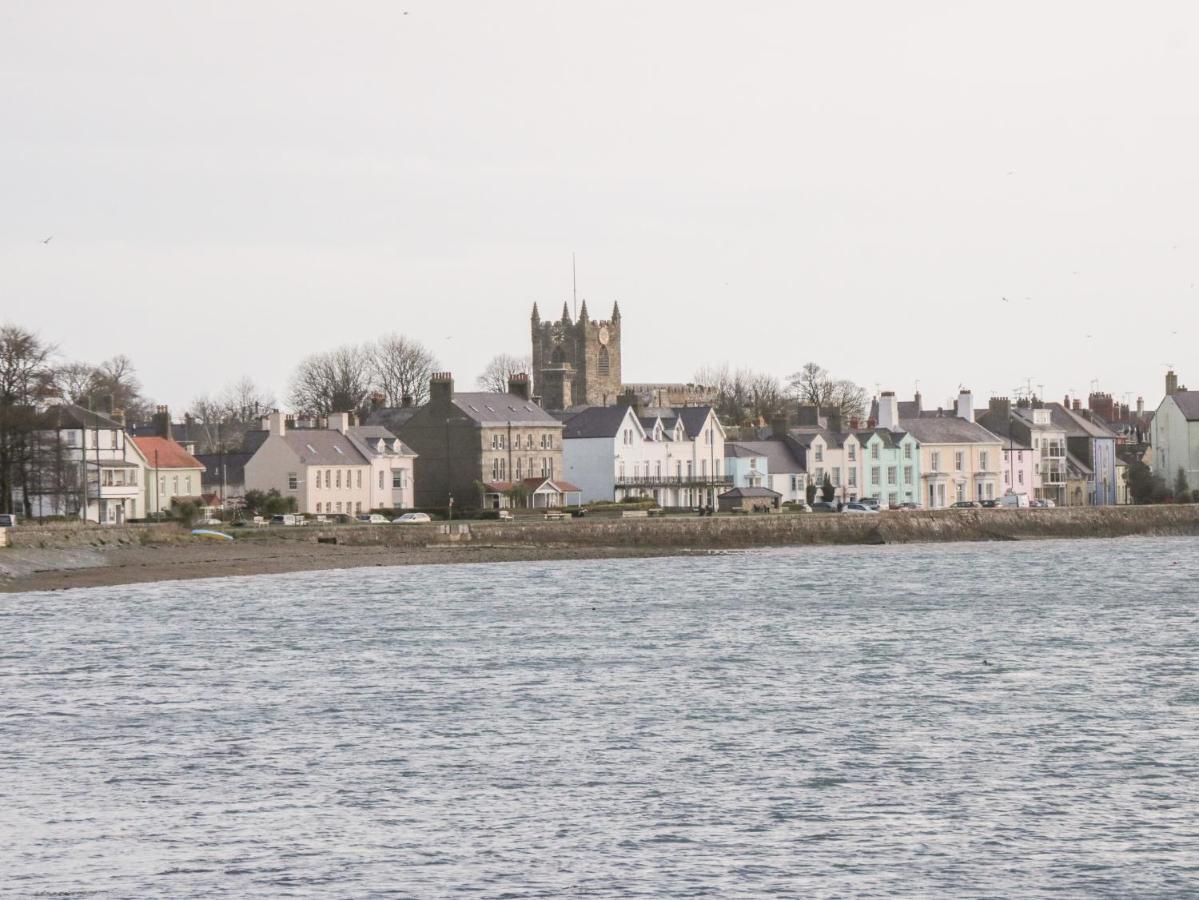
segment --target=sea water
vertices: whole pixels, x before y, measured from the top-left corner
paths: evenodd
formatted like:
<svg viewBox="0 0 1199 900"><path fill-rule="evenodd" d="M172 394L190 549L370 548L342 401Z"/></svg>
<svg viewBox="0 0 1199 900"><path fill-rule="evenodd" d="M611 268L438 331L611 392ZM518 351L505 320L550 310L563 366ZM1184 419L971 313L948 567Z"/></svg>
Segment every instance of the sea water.
<svg viewBox="0 0 1199 900"><path fill-rule="evenodd" d="M530 897L1183 895L1199 888L1199 540L1171 539L773 550L709 557L378 568L0 596L0 892L17 896L437 896Z"/></svg>

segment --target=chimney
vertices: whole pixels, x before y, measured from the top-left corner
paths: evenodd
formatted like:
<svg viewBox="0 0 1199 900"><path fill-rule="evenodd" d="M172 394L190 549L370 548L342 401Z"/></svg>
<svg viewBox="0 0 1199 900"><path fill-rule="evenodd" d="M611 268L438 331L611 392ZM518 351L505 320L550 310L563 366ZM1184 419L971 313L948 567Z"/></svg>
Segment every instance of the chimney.
<svg viewBox="0 0 1199 900"><path fill-rule="evenodd" d="M1138 420L1144 416L1144 400L1143 396L1138 396L1136 404L1136 413Z"/></svg>
<svg viewBox="0 0 1199 900"><path fill-rule="evenodd" d="M1178 390L1178 379L1176 374L1172 369L1167 372L1165 379L1165 392L1166 396L1173 396Z"/></svg>
<svg viewBox="0 0 1199 900"><path fill-rule="evenodd" d="M401 396L401 407L406 408L411 408L414 403L414 398L410 393L406 393Z"/></svg>
<svg viewBox="0 0 1199 900"><path fill-rule="evenodd" d="M773 438L780 440L787 436L790 428L790 416L786 411L782 411L770 419L770 425Z"/></svg>
<svg viewBox="0 0 1199 900"><path fill-rule="evenodd" d="M347 412L336 412L329 415L328 420L328 425L329 429L334 430L344 435L347 431L350 425L350 414Z"/></svg>
<svg viewBox="0 0 1199 900"><path fill-rule="evenodd" d="M284 414L277 410L273 410L266 418L264 422L264 427L270 435L283 437L286 433L287 429L287 418Z"/></svg>
<svg viewBox="0 0 1199 900"><path fill-rule="evenodd" d="M842 429L842 419L840 410L829 412L826 417L827 429L834 433L841 433Z"/></svg>
<svg viewBox="0 0 1199 900"><path fill-rule="evenodd" d="M1116 419L1114 402L1111 395L1103 392L1090 392L1088 399L1088 409L1096 415L1110 422Z"/></svg>
<svg viewBox="0 0 1199 900"><path fill-rule="evenodd" d="M642 401L640 395L631 388L628 388L617 396L616 406L622 406L629 407L633 409L635 415L639 417L642 415L643 407Z"/></svg>
<svg viewBox="0 0 1199 900"><path fill-rule="evenodd" d="M974 422L974 414L972 393L966 389L961 389L956 404L956 416L971 422Z"/></svg>
<svg viewBox="0 0 1199 900"><path fill-rule="evenodd" d="M1075 411L1081 411L1081 400L1076 397L1072 402L1072 409Z"/></svg>
<svg viewBox="0 0 1199 900"><path fill-rule="evenodd" d="M894 391L883 391L880 395L878 407L878 426L888 430L898 428L899 422L898 402Z"/></svg>
<svg viewBox="0 0 1199 900"><path fill-rule="evenodd" d="M1011 415L1011 406L1010 399L1006 397L992 397L989 401L988 407L989 411L995 418L1005 421L1009 419Z"/></svg>
<svg viewBox="0 0 1199 900"><path fill-rule="evenodd" d="M921 411L923 410L922 405L922 395L918 389L914 394L915 410L918 416Z"/></svg>
<svg viewBox="0 0 1199 900"><path fill-rule="evenodd" d="M448 372L439 372L432 375L430 381L430 402L452 402L454 391L453 373Z"/></svg>
<svg viewBox="0 0 1199 900"><path fill-rule="evenodd" d="M370 406L372 411L376 411L384 407L386 403L386 395L380 392L375 392L371 394L370 401Z"/></svg>
<svg viewBox="0 0 1199 900"><path fill-rule="evenodd" d="M797 408L797 425L802 426L811 427L819 425L819 408L813 405L801 404Z"/></svg>
<svg viewBox="0 0 1199 900"><path fill-rule="evenodd" d="M522 400L528 402L531 398L531 385L529 377L527 373L517 373L511 375L508 379L508 393L517 397Z"/></svg>
<svg viewBox="0 0 1199 900"><path fill-rule="evenodd" d="M184 413L184 424L189 427L194 424L194 418L191 413Z"/></svg>
<svg viewBox="0 0 1199 900"><path fill-rule="evenodd" d="M859 430L860 424L860 419L856 416L850 417L850 430L855 431Z"/></svg>
<svg viewBox="0 0 1199 900"><path fill-rule="evenodd" d="M570 364L564 363L560 365L542 370L543 403L545 409L557 411L569 409L573 404L572 390L574 373L573 368Z"/></svg>
<svg viewBox="0 0 1199 900"><path fill-rule="evenodd" d="M158 405L152 418L152 423L154 430L154 435L162 438L171 439L171 424L168 406L163 405Z"/></svg>

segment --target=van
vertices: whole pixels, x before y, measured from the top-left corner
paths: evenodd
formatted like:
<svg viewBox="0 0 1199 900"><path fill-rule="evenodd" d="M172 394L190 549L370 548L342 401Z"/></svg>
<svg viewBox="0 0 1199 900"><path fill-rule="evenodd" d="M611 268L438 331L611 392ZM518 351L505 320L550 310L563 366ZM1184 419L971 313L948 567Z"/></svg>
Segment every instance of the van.
<svg viewBox="0 0 1199 900"><path fill-rule="evenodd" d="M271 517L271 525L299 526L304 524L304 519L302 515L288 514L278 514Z"/></svg>
<svg viewBox="0 0 1199 900"><path fill-rule="evenodd" d="M0 528L7 528L16 527L17 523L17 516L14 514L0 514Z"/></svg>
<svg viewBox="0 0 1199 900"><path fill-rule="evenodd" d="M1007 493L999 500L999 506L1003 508L1029 508L1030 502L1027 494L1019 493Z"/></svg>

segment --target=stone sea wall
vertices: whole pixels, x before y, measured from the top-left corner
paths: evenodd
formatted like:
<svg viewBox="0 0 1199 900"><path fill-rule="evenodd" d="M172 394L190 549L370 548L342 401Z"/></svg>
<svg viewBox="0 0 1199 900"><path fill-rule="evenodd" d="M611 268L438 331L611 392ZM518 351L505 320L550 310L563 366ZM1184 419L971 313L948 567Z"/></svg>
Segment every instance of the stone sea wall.
<svg viewBox="0 0 1199 900"><path fill-rule="evenodd" d="M799 545L868 544L1068 538L1106 538L1133 535L1199 535L1199 505L1069 508L1042 510L950 510L890 512L874 515L828 514L794 514L704 518L680 516L651 519L593 518L549 522L539 519L504 521L472 521L408 525L271 527L267 529L228 529L241 542L307 541L352 546L425 546L456 543L470 543L503 546L533 543L558 546L723 549ZM20 527L9 532L16 548L112 548L195 540L179 525L136 525L107 527Z"/></svg>

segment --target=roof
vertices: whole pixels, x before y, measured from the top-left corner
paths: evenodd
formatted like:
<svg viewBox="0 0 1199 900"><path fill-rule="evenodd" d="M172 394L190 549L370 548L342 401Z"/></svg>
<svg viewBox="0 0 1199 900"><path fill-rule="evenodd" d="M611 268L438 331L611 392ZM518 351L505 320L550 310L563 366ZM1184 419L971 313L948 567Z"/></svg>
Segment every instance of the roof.
<svg viewBox="0 0 1199 900"><path fill-rule="evenodd" d="M788 429L788 436L806 448L811 446L813 439L817 437L822 437L827 445L833 448L840 448L843 444L844 438L848 435L832 431L824 427L816 426L799 426Z"/></svg>
<svg viewBox="0 0 1199 900"><path fill-rule="evenodd" d="M898 415L900 419L909 418L915 418L926 415L930 412L935 416L935 410L929 411L922 411L920 405L914 400L909 401L897 401L897 405ZM868 418L878 421L879 417L879 403L878 398L874 398L869 409Z"/></svg>
<svg viewBox="0 0 1199 900"><path fill-rule="evenodd" d="M409 406L407 407L383 407L374 409L366 416L365 427L377 425L387 428L394 432L401 428L419 411L420 407Z"/></svg>
<svg viewBox="0 0 1199 900"><path fill-rule="evenodd" d="M672 410L677 418L681 420L688 437L695 438L703 429L712 410L710 405L673 407Z"/></svg>
<svg viewBox="0 0 1199 900"><path fill-rule="evenodd" d="M123 430L124 426L107 415L89 410L76 404L59 404L47 408L45 415L49 427L57 429L67 429L96 428L110 430Z"/></svg>
<svg viewBox="0 0 1199 900"><path fill-rule="evenodd" d="M226 452L223 456L219 453L203 454L196 454L195 458L206 468L202 481L202 485L241 485L245 482L244 469L245 465L254 454L249 452ZM222 480L222 463L224 467L224 476Z"/></svg>
<svg viewBox="0 0 1199 900"><path fill-rule="evenodd" d="M1199 391L1186 391L1180 390L1171 395L1175 403L1179 408L1187 421L1199 421Z"/></svg>
<svg viewBox="0 0 1199 900"><path fill-rule="evenodd" d="M289 430L281 437L304 465L368 465L368 460L349 438L336 431L326 429L314 430Z"/></svg>
<svg viewBox="0 0 1199 900"><path fill-rule="evenodd" d="M736 458L765 458L769 472L773 474L785 474L800 473L805 471L800 462L787 444L781 440L767 440L765 441L751 441L729 442L725 443L725 456Z"/></svg>
<svg viewBox="0 0 1199 900"><path fill-rule="evenodd" d="M564 421L563 439L578 439L615 437L620 431L629 411L628 406L595 406L584 408Z"/></svg>
<svg viewBox="0 0 1199 900"><path fill-rule="evenodd" d="M397 454L415 456L415 452L387 429L379 425L350 426L346 434L353 440L360 451L365 450L365 455L376 455L376 449L370 444L382 440L389 443L389 451Z"/></svg>
<svg viewBox="0 0 1199 900"><path fill-rule="evenodd" d="M922 444L987 443L1003 444L1002 438L976 423L960 417L949 415L901 419L900 425Z"/></svg>
<svg viewBox="0 0 1199 900"><path fill-rule="evenodd" d="M454 406L480 425L560 426L559 420L531 401L526 401L513 394L493 392L470 392L468 393L454 393L452 401Z"/></svg>
<svg viewBox="0 0 1199 900"><path fill-rule="evenodd" d="M1067 453L1067 465L1074 468L1084 475L1093 475L1093 470L1083 461L1071 453Z"/></svg>
<svg viewBox="0 0 1199 900"><path fill-rule="evenodd" d="M1064 429L1068 437L1082 437L1115 439L1115 434L1103 426L1093 423L1077 412L1068 409L1061 403L1049 403L1044 406L1050 410L1053 424Z"/></svg>
<svg viewBox="0 0 1199 900"><path fill-rule="evenodd" d="M781 493L762 487L735 487L718 495L718 498L751 498L755 497L764 498L778 498L782 496Z"/></svg>
<svg viewBox="0 0 1199 900"><path fill-rule="evenodd" d="M160 469L203 469L204 465L200 461L190 454L175 440L154 436L133 436L131 439L142 453L150 467Z"/></svg>

